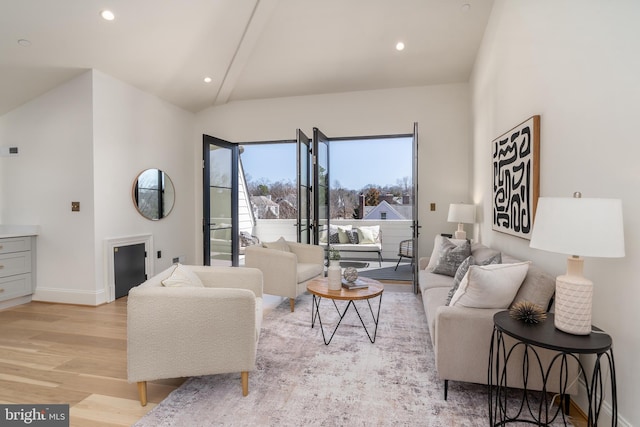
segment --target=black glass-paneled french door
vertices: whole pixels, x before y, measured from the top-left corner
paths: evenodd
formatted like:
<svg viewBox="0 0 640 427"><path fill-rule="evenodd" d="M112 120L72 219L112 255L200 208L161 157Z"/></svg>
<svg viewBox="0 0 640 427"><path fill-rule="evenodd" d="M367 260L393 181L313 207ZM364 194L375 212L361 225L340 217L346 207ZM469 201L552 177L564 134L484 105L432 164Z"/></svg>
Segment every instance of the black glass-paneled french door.
<svg viewBox="0 0 640 427"><path fill-rule="evenodd" d="M208 135L203 135L203 242L204 254L203 259L204 265L225 265L238 266L239 260L238 190L239 186L238 178L239 145Z"/></svg>

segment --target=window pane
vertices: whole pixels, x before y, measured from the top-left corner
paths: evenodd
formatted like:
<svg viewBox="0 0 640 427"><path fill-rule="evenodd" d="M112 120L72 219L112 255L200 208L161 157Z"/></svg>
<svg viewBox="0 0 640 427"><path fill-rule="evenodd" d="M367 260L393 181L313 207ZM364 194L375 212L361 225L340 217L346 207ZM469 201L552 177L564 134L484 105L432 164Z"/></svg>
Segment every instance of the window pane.
<svg viewBox="0 0 640 427"><path fill-rule="evenodd" d="M231 150L219 147L211 146L210 157L210 185L218 187L231 187L231 178L232 174L231 169Z"/></svg>

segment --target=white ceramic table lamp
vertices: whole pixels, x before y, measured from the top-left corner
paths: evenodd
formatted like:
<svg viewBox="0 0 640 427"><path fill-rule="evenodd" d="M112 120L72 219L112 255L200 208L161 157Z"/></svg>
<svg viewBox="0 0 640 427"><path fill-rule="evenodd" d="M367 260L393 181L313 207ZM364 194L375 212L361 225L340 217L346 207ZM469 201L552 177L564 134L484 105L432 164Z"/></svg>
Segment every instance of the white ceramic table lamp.
<svg viewBox="0 0 640 427"><path fill-rule="evenodd" d="M471 204L450 204L449 208L448 217L448 222L458 223L458 228L454 236L457 239L466 239L466 233L464 230L464 223L475 223L475 216L476 206Z"/></svg>
<svg viewBox="0 0 640 427"><path fill-rule="evenodd" d="M530 247L553 252L568 254L566 274L556 277L555 314L555 328L576 335L586 335L591 333L591 319L593 292L593 282L583 276L583 257L625 257L622 206L620 199L581 198L580 193L575 193L573 198L539 198L533 228Z"/></svg>

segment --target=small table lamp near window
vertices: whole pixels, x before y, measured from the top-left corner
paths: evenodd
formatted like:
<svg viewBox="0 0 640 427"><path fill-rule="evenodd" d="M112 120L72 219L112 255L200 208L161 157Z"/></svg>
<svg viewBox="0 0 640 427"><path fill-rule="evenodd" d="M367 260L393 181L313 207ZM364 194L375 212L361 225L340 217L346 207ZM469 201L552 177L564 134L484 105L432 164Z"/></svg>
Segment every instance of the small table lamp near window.
<svg viewBox="0 0 640 427"><path fill-rule="evenodd" d="M576 335L587 335L591 333L591 320L593 289L593 282L583 276L583 257L625 257L622 206L620 199L581 198L581 193L574 193L574 198L551 198L539 197L537 206L530 247L570 255L567 260L567 273L556 278L555 314L555 328Z"/></svg>
<svg viewBox="0 0 640 427"><path fill-rule="evenodd" d="M458 228L454 236L457 239L466 239L466 233L464 230L464 223L475 223L475 216L476 206L471 204L450 204L449 208L448 217L448 222L453 222L458 223Z"/></svg>

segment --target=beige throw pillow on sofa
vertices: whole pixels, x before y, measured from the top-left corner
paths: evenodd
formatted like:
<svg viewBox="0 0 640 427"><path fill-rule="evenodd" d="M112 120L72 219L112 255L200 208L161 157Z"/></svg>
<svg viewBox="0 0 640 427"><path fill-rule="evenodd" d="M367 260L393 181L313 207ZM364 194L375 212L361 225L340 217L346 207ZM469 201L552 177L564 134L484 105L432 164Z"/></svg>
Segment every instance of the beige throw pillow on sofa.
<svg viewBox="0 0 640 427"><path fill-rule="evenodd" d="M271 242L263 242L263 247L270 249L273 249L282 251L286 252L290 252L289 246L288 245L283 237L280 237L277 241Z"/></svg>
<svg viewBox="0 0 640 427"><path fill-rule="evenodd" d="M203 283L197 275L197 274L187 268L181 264L177 264L172 273L169 277L165 279L161 282L163 286L168 287L204 287Z"/></svg>
<svg viewBox="0 0 640 427"><path fill-rule="evenodd" d="M505 309L509 307L520 287L527 273L530 262L511 264L495 264L483 266L471 265L451 300L450 306L461 306L473 308Z"/></svg>

